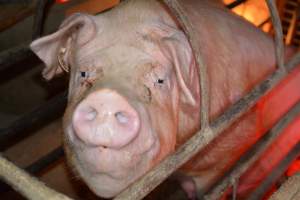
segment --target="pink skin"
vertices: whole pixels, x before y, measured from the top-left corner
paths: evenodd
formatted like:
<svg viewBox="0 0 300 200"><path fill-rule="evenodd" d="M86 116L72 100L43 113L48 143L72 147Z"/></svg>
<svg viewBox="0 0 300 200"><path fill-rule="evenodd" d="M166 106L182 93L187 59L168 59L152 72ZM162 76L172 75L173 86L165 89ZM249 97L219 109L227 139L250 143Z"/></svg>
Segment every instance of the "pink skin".
<svg viewBox="0 0 300 200"><path fill-rule="evenodd" d="M125 99L115 92L106 89L94 92L85 98L77 107L74 112L73 119L73 127L76 134L85 144L93 146L102 146L117 149L125 146L133 140L138 134L140 126L140 120L138 114L128 103Z"/></svg>

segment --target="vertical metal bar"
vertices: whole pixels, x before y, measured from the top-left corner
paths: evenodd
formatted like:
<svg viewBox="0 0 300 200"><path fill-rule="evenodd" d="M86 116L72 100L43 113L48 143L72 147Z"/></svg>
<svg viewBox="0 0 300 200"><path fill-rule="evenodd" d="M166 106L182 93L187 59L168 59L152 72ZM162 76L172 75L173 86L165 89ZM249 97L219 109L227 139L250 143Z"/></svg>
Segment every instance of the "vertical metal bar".
<svg viewBox="0 0 300 200"><path fill-rule="evenodd" d="M0 129L0 150L2 150L6 148L9 143L10 140L15 136L25 134L21 132L30 127L34 124L36 125L41 123L53 116L56 115L64 110L66 102L67 102L67 92L64 92L56 96L30 112L22 116L11 124L10 126L3 128Z"/></svg>
<svg viewBox="0 0 300 200"><path fill-rule="evenodd" d="M284 65L284 48L283 35L281 22L274 0L266 0L266 2L268 6L270 12L271 18L272 23L274 28L275 34L275 52L277 64L282 73L286 73L286 69Z"/></svg>
<svg viewBox="0 0 300 200"><path fill-rule="evenodd" d="M39 38L42 34L43 28L44 23L47 12L47 6L54 0L38 0L36 4L34 19L33 27L32 40Z"/></svg>
<svg viewBox="0 0 300 200"><path fill-rule="evenodd" d="M205 129L209 128L209 96L208 76L207 67L203 60L202 56L200 52L200 43L198 40L198 38L192 23L189 20L184 10L180 4L177 0L164 0L165 4L166 3L178 20L187 36L193 51L195 58L199 71L199 80L201 100L200 119L201 129Z"/></svg>
<svg viewBox="0 0 300 200"><path fill-rule="evenodd" d="M57 161L58 160L63 157L64 153L63 148L64 147L60 146L38 160L28 166L23 170L27 171L30 174L35 174L41 171L47 167L52 163ZM6 192L7 191L11 189L8 185L2 182L2 184L0 181L0 193Z"/></svg>

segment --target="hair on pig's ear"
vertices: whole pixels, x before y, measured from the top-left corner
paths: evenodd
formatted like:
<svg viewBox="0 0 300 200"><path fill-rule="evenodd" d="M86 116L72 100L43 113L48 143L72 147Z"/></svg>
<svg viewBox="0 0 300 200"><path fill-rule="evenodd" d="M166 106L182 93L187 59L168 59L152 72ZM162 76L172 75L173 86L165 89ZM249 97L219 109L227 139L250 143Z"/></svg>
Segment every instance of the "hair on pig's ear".
<svg viewBox="0 0 300 200"><path fill-rule="evenodd" d="M64 20L59 29L59 30L52 34L38 39L32 42L30 45L31 50L44 62L46 66L43 72L43 77L48 80L52 78L56 75L61 73L64 71L68 72L70 65L70 56L73 45L76 44L76 48L80 48L88 42L95 37L97 31L97 27L92 16L86 14L76 13Z"/></svg>

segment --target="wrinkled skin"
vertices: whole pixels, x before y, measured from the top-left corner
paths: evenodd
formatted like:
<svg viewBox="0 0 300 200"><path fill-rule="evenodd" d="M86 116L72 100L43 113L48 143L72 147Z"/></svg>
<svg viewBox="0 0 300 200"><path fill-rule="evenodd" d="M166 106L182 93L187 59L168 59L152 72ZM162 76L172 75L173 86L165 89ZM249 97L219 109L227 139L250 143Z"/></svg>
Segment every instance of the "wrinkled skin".
<svg viewBox="0 0 300 200"><path fill-rule="evenodd" d="M57 32L33 42L30 47L47 64L43 74L47 80L64 71L70 71L69 100L63 121L65 133L65 147L70 163L78 174L97 195L105 197L112 197L116 195L172 152L199 128L199 88L198 71L187 39L164 5L154 0L132 0L98 16L91 16L84 14L76 14L66 19ZM210 115L212 120L250 90L253 86L261 81L274 69L273 44L270 38L256 28L225 10L219 5L208 1L186 0L184 6L188 11L188 17L195 25L195 30L198 34L202 53L208 69L210 93ZM183 167L183 172L192 177L194 186L187 182L182 185L193 190L197 187L204 191L234 163L248 147L260 137L252 134L256 123L256 113L250 113L226 132L223 137L216 141Z"/></svg>

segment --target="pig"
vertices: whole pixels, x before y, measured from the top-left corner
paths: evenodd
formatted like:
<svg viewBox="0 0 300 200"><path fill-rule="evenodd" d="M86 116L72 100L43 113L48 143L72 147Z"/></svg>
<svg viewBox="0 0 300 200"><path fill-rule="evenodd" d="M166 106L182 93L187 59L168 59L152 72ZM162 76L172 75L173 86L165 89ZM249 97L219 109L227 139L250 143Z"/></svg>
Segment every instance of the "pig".
<svg viewBox="0 0 300 200"><path fill-rule="evenodd" d="M175 17L161 1L151 0L130 0L122 3L115 8L95 16L82 13L77 13L64 20L57 32L38 39L29 46L46 65L42 75L48 80L59 74L69 73L68 105L63 118L64 140L65 151L71 167L97 196L109 198L115 196L156 165L192 136L200 127L200 101L198 69L189 41ZM204 63L208 67L210 120L212 121L275 70L274 46L272 38L241 18L233 14L216 1L198 0L180 0L196 33ZM244 152L260 138L263 133L256 131L262 120L255 111L250 111L182 167L180 174L184 174L182 186L186 189L190 198L194 197L195 191L205 192L239 159Z"/></svg>

